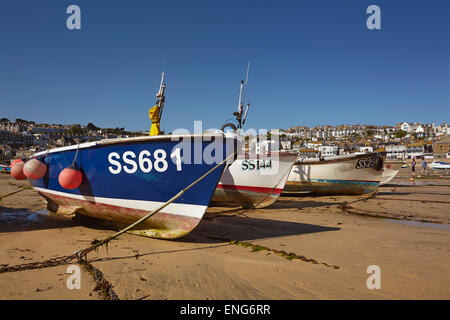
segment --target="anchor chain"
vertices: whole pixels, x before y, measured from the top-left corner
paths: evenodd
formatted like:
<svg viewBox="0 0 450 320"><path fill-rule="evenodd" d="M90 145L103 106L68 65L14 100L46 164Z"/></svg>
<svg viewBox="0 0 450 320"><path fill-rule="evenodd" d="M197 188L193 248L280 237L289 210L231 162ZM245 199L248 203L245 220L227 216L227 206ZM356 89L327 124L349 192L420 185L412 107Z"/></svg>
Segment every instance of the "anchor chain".
<svg viewBox="0 0 450 320"><path fill-rule="evenodd" d="M53 267L65 264L75 259L81 260L77 252L75 254L67 256L62 256L39 262L35 262L24 264L17 265L13 266L7 266L0 268L0 274L2 273L22 271L26 270L39 269Z"/></svg>

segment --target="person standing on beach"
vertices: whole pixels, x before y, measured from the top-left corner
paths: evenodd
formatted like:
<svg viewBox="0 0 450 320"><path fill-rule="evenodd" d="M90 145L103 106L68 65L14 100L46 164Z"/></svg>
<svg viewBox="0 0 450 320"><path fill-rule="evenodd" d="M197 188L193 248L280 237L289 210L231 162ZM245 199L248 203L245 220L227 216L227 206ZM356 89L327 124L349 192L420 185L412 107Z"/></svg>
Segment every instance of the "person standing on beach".
<svg viewBox="0 0 450 320"><path fill-rule="evenodd" d="M424 175L426 170L427 164L423 156L422 161L422 175Z"/></svg>
<svg viewBox="0 0 450 320"><path fill-rule="evenodd" d="M415 173L416 157L413 157L412 164L411 163L412 176L411 180L414 180L415 174Z"/></svg>

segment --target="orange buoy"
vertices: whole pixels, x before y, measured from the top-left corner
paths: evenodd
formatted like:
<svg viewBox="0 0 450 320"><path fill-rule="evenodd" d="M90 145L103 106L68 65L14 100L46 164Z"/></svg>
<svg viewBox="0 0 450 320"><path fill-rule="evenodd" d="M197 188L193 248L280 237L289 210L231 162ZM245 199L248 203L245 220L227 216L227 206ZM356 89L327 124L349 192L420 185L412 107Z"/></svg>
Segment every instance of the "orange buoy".
<svg viewBox="0 0 450 320"><path fill-rule="evenodd" d="M47 171L47 165L41 160L37 158L33 158L25 163L23 170L25 176L31 179L39 179L43 177Z"/></svg>
<svg viewBox="0 0 450 320"><path fill-rule="evenodd" d="M26 177L23 171L23 168L25 163L22 159L18 159L14 161L13 161L10 166L11 168L11 176L18 180L24 180Z"/></svg>
<svg viewBox="0 0 450 320"><path fill-rule="evenodd" d="M12 161L10 165L11 169L13 165L18 162L23 161L23 159L17 159L13 161Z"/></svg>
<svg viewBox="0 0 450 320"><path fill-rule="evenodd" d="M83 179L82 173L81 172L76 164L77 163L72 163L71 165L62 170L59 176L59 182L62 187L66 189L74 189L79 187Z"/></svg>

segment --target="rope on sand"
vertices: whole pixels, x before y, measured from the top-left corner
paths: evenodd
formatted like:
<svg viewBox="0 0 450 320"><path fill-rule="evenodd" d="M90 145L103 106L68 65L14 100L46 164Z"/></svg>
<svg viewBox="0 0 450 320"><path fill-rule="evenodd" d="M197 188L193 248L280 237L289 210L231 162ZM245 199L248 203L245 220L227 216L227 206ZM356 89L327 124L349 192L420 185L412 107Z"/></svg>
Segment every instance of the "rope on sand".
<svg viewBox="0 0 450 320"><path fill-rule="evenodd" d="M106 245L112 240L118 237L129 230L135 227L163 209L183 195L187 191L233 157L236 155L233 152L232 154L204 174L159 207L145 216L113 235L101 240L95 240L92 246L89 247L68 256L64 256L55 258L41 262L36 262L0 268L0 274L2 273L20 271L34 269L40 269L65 264L77 258L79 263L83 264L87 263L87 254L101 246ZM23 191L21 190L16 192Z"/></svg>
<svg viewBox="0 0 450 320"><path fill-rule="evenodd" d="M6 194L0 196L0 201L7 197L8 197L15 194L32 188L32 187L30 186L26 187L18 187L22 189Z"/></svg>
<svg viewBox="0 0 450 320"><path fill-rule="evenodd" d="M225 159L200 177L188 186L166 202L156 209L140 219L113 235L106 238L102 240L96 241L92 246L80 251L77 253L80 261L82 261L84 256L85 260L87 255L87 254L102 245L106 245L112 240L118 237L124 233L135 227L149 218L173 202L183 195L183 194L218 168L223 164L233 157L234 157L234 153L233 153Z"/></svg>

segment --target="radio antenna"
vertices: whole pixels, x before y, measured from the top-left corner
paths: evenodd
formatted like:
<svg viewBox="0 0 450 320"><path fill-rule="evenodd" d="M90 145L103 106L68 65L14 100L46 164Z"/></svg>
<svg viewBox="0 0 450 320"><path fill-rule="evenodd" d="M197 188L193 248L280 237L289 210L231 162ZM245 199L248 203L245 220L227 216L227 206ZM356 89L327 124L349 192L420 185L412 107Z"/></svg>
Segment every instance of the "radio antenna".
<svg viewBox="0 0 450 320"><path fill-rule="evenodd" d="M247 88L248 82L248 78L250 62L248 62L247 70L246 74L246 78L244 92L244 98L243 100L245 104L246 98ZM244 115L242 121L242 125L244 125L246 120L247 115L250 105L248 102L247 104Z"/></svg>
<svg viewBox="0 0 450 320"><path fill-rule="evenodd" d="M159 91L156 96L158 99L157 104L159 105L160 109L159 115L159 119L161 119L164 107L165 99L165 94L164 96L165 91L165 87L166 87L164 83L165 74L163 71L161 78L160 86Z"/></svg>
<svg viewBox="0 0 450 320"><path fill-rule="evenodd" d="M246 75L245 85L244 90L244 95L243 100L245 106L246 99L245 101L246 97L247 89L248 82L248 78L249 70L250 62L248 62L247 70Z"/></svg>
<svg viewBox="0 0 450 320"><path fill-rule="evenodd" d="M234 117L235 116L238 123L238 127L240 130L245 123L245 122L250 104L247 104L247 106L245 112L244 111L244 102L246 98L246 93L247 89L248 79L249 68L250 62L248 62L246 77L246 81L242 80L241 80L239 96L238 111L233 113ZM244 85L245 82L245 87Z"/></svg>

